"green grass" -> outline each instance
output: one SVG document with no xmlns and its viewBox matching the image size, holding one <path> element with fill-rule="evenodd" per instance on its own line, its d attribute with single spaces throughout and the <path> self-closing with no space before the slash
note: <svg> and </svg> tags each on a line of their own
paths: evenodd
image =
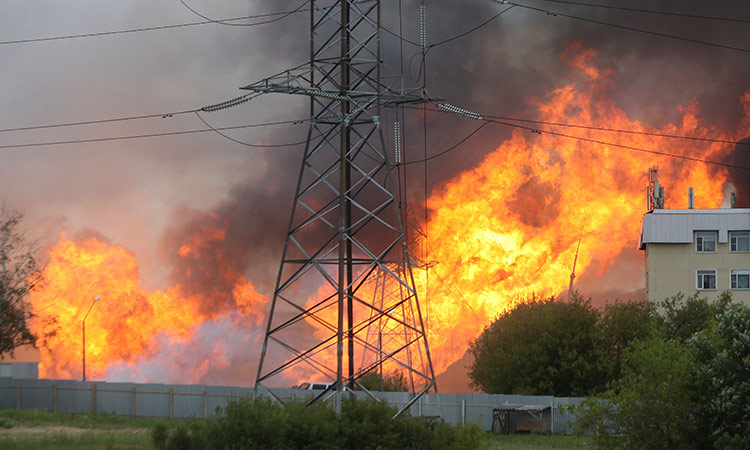
<svg viewBox="0 0 750 450">
<path fill-rule="evenodd" d="M 54 412 L 34 410 L 0 410 L 0 425 L 9 420 L 14 426 L 33 427 L 56 426 L 64 426 L 88 429 L 110 430 L 154 428 L 158 423 L 167 423 L 171 421 L 164 419 L 138 418 L 131 418 L 105 414 L 72 413 Z"/>
<path fill-rule="evenodd" d="M 111 415 L 60 413 L 30 410 L 0 410 L 0 450 L 28 450 L 32 449 L 67 450 L 81 449 L 88 450 L 153 449 L 151 430 L 158 424 L 163 423 L 171 428 L 182 422 L 164 419 L 130 418 Z M 594 448 L 593 440 L 586 436 L 539 435 L 495 435 L 487 433 L 481 449 L 492 450 L 533 450 Z M 2 425 L 6 423 L 14 428 L 39 428 L 38 432 L 4 435 Z M 63 433 L 48 429 L 51 427 L 66 427 L 80 429 L 75 433 Z"/>
<path fill-rule="evenodd" d="M 78 435 L 60 434 L 50 434 L 42 436 L 34 436 L 4 437 L 0 438 L 0 447 L 4 450 L 29 450 L 33 449 L 56 450 L 73 450 L 77 449 L 94 450 L 105 449 L 109 450 L 122 449 L 153 449 L 150 432 L 137 434 L 108 432 L 102 433 L 94 433 L 90 432 Z"/>
<path fill-rule="evenodd" d="M 538 450 L 561 449 L 593 449 L 595 446 L 592 438 L 587 436 L 547 435 L 539 434 L 517 435 L 496 435 L 488 434 L 486 449 L 491 450 Z"/>
<path fill-rule="evenodd" d="M 158 423 L 163 423 L 170 427 L 175 426 L 178 422 L 164 419 L 130 418 L 112 415 L 60 413 L 31 410 L 0 410 L 0 449 L 7 450 L 17 449 L 22 450 L 33 449 L 70 450 L 79 449 L 92 450 L 105 449 L 109 450 L 122 449 L 153 449 L 151 431 Z M 55 427 L 65 427 L 71 429 L 66 432 L 55 429 Z M 21 434 L 20 429 L 25 429 Z"/>
</svg>

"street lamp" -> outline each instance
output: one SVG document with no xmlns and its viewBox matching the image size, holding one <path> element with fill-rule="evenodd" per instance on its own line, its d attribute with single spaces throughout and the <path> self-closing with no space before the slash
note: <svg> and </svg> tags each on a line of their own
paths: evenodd
<svg viewBox="0 0 750 450">
<path fill-rule="evenodd" d="M 82 378 L 85 383 L 86 380 L 86 366 L 85 359 L 86 355 L 85 332 L 85 321 L 92 309 L 95 303 L 101 298 L 98 294 L 94 299 L 88 311 L 84 317 L 82 321 L 82 368 L 83 366 L 82 373 Z"/>
</svg>

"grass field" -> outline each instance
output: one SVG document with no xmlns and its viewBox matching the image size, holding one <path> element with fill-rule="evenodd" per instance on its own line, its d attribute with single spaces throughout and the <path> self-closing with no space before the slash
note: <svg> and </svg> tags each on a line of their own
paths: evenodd
<svg viewBox="0 0 750 450">
<path fill-rule="evenodd" d="M 179 422 L 163 419 L 133 419 L 110 415 L 57 413 L 28 410 L 0 410 L 0 450 L 27 450 L 34 449 L 57 450 L 67 450 L 82 449 L 87 450 L 154 449 L 151 439 L 151 430 L 160 422 L 172 427 Z M 548 435 L 492 435 L 488 433 L 483 448 L 489 450 L 537 450 L 594 448 L 591 439 L 587 437 Z"/>
<path fill-rule="evenodd" d="M 151 429 L 159 423 L 171 423 L 162 419 L 132 419 L 109 415 L 76 414 L 26 410 L 0 410 L 0 449 L 6 450 L 17 449 L 40 449 L 61 450 L 84 449 L 152 449 L 151 436 Z"/>
<path fill-rule="evenodd" d="M 591 449 L 595 448 L 591 437 L 585 436 L 543 435 L 530 434 L 528 435 L 494 435 L 488 434 L 486 449 L 497 450 L 539 450 L 562 449 Z"/>
</svg>

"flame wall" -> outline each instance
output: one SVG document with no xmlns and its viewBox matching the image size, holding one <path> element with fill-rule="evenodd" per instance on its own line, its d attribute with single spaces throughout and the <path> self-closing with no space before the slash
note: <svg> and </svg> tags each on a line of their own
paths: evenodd
<svg viewBox="0 0 750 450">
<path fill-rule="evenodd" d="M 426 226 L 425 259 L 439 261 L 428 273 L 422 270 L 420 285 L 424 286 L 429 276 L 429 289 L 421 295 L 427 312 L 431 342 L 438 372 L 462 356 L 468 343 L 495 317 L 529 294 L 555 295 L 568 288 L 579 238 L 580 242 L 576 273 L 601 276 L 624 249 L 637 249 L 642 216 L 646 211 L 647 169 L 658 165 L 661 185 L 666 187 L 666 208 L 687 208 L 688 187 L 695 187 L 697 208 L 719 208 L 727 175 L 725 168 L 602 144 L 515 129 L 510 138 L 475 167 L 442 184 L 428 200 L 430 219 Z M 694 103 L 680 108 L 681 122 L 656 128 L 630 119 L 608 96 L 613 87 L 605 70 L 596 67 L 593 53 L 574 43 L 567 54 L 571 65 L 584 74 L 580 82 L 564 85 L 533 101 L 539 121 L 652 133 L 691 136 L 734 141 L 750 135 L 750 91 L 740 99 L 746 113 L 739 130 L 730 132 L 713 127 L 709 118 L 701 117 L 698 105 Z M 556 126 L 534 125 L 540 128 L 596 141 L 721 162 L 733 149 L 733 145 Z"/>
<path fill-rule="evenodd" d="M 635 248 L 645 207 L 646 174 L 650 166 L 659 166 L 662 185 L 667 187 L 667 207 L 686 207 L 688 187 L 695 187 L 697 208 L 718 207 L 727 175 L 723 168 L 596 143 L 518 130 L 472 169 L 460 173 L 437 186 L 427 203 L 429 221 L 422 225 L 427 237 L 419 249 L 423 260 L 438 262 L 430 270 L 416 270 L 435 368 L 438 373 L 463 355 L 467 345 L 491 320 L 529 293 L 556 294 L 567 288 L 578 241 L 580 245 L 576 273 L 599 277 L 625 248 Z M 87 376 L 96 378 L 191 382 L 227 381 L 252 384 L 268 297 L 257 292 L 255 283 L 270 283 L 257 276 L 247 279 L 246 265 L 278 265 L 255 251 L 254 242 L 262 247 L 263 234 L 248 235 L 230 207 L 205 214 L 195 214 L 167 235 L 163 252 L 171 271 L 171 285 L 164 290 L 147 290 L 141 287 L 136 256 L 123 247 L 93 237 L 75 243 L 64 236 L 47 250 L 50 260 L 44 272 L 45 281 L 30 298 L 38 317 L 34 330 L 49 334 L 40 369 L 41 377 L 79 378 L 81 368 L 81 322 L 95 295 L 102 295 L 86 322 Z M 717 129 L 694 102 L 679 108 L 677 122 L 656 127 L 630 119 L 611 99 L 611 71 L 594 64 L 594 53 L 574 44 L 564 56 L 579 78 L 529 102 L 536 120 L 627 130 L 737 140 L 750 135 L 750 92 L 740 99 L 746 114 L 735 131 Z M 557 131 L 583 138 L 685 156 L 721 160 L 732 151 L 731 145 L 621 133 L 538 125 L 540 129 Z"/>
</svg>

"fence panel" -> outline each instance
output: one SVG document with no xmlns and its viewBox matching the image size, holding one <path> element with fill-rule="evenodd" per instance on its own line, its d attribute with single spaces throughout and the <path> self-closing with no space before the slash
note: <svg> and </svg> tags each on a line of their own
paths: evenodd
<svg viewBox="0 0 750 450">
<path fill-rule="evenodd" d="M 13 379 L 0 378 L 0 409 L 35 409 L 52 411 L 113 414 L 134 417 L 187 418 L 205 418 L 214 415 L 218 408 L 223 408 L 233 398 L 253 396 L 253 388 L 197 385 L 176 385 L 129 383 L 87 382 L 67 380 Z M 583 398 L 556 398 L 548 396 L 474 394 L 426 394 L 413 403 L 408 412 L 412 416 L 430 418 L 440 418 L 453 425 L 474 423 L 486 430 L 492 430 L 494 408 L 510 408 L 521 405 L 531 406 L 532 411 L 514 411 L 508 414 L 508 422 L 512 430 L 524 428 L 559 434 L 567 434 L 573 431 L 570 422 L 575 422 L 575 415 L 567 407 L 582 403 Z M 404 392 L 373 392 L 377 397 L 400 409 L 414 398 L 413 394 Z M 302 401 L 315 393 L 291 389 L 270 389 L 274 396 L 284 402 L 294 399 Z M 355 392 L 357 398 L 369 398 L 365 392 Z"/>
</svg>

